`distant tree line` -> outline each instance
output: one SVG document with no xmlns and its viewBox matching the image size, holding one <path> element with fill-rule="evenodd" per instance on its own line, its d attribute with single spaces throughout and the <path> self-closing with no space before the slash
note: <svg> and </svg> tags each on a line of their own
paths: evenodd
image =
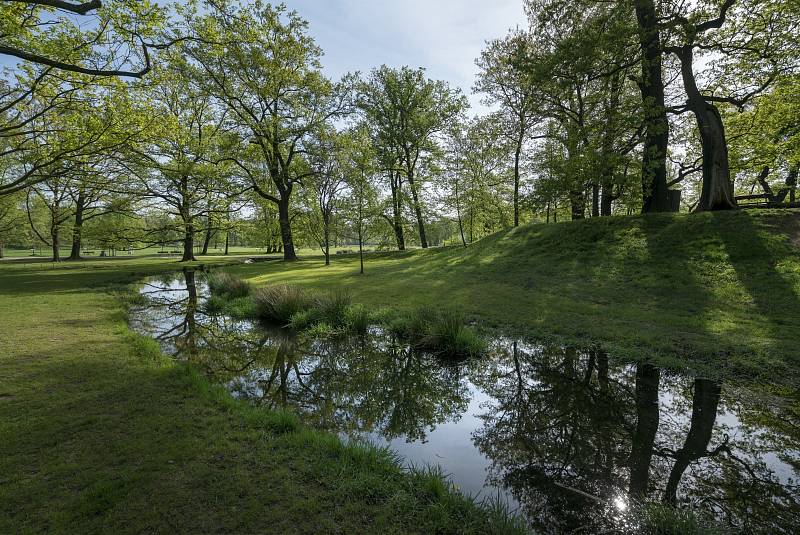
<svg viewBox="0 0 800 535">
<path fill-rule="evenodd" d="M 0 77 L 0 257 L 7 246 L 50 248 L 57 262 L 65 246 L 75 261 L 89 248 L 116 250 L 151 247 L 178 248 L 185 262 L 216 248 L 249 245 L 294 261 L 299 246 L 318 248 L 328 264 L 336 244 L 399 249 L 469 243 L 530 221 L 553 222 L 619 214 L 733 209 L 744 203 L 770 206 L 797 203 L 795 191 L 800 166 L 800 4 L 781 0 L 711 0 L 698 3 L 580 0 L 525 0 L 529 24 L 489 43 L 476 61 L 479 72 L 473 88 L 491 111 L 472 116 L 462 90 L 428 77 L 423 68 L 382 66 L 331 81 L 322 74 L 321 53 L 299 13 L 258 0 L 244 4 L 227 0 L 173 5 L 111 1 L 86 2 L 0 1 L 0 53 L 19 62 Z"/>
</svg>

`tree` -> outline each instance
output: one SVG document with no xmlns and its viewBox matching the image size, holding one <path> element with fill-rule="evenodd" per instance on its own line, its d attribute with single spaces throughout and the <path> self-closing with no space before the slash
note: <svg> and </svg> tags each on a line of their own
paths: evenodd
<svg viewBox="0 0 800 535">
<path fill-rule="evenodd" d="M 75 2 L 68 0 L 4 0 L 0 5 L 0 54 L 69 73 L 99 77 L 124 77 L 141 78 L 152 69 L 151 51 L 167 48 L 172 42 L 153 42 L 166 22 L 166 8 L 150 2 L 130 2 L 123 0 L 88 0 L 84 2 Z"/>
<path fill-rule="evenodd" d="M 535 126 L 537 106 L 538 103 L 534 85 L 530 83 L 523 71 L 514 67 L 525 53 L 530 41 L 526 34 L 518 30 L 501 39 L 491 41 L 478 59 L 477 64 L 481 71 L 474 87 L 475 91 L 485 94 L 485 103 L 489 105 L 499 105 L 503 113 L 494 119 L 503 127 L 503 132 L 513 144 L 514 163 L 513 188 L 514 226 L 520 226 L 520 205 L 521 161 L 530 130 Z"/>
<path fill-rule="evenodd" d="M 749 0 L 738 3 L 734 0 L 726 0 L 690 10 L 677 8 L 666 14 L 664 27 L 671 30 L 670 42 L 664 49 L 678 59 L 687 104 L 676 111 L 691 111 L 697 122 L 702 150 L 702 191 L 697 209 L 701 211 L 736 208 L 733 178 L 730 171 L 728 144 L 723 117 L 717 104 L 744 107 L 753 97 L 767 89 L 779 75 L 798 68 L 796 54 L 786 53 L 797 45 L 798 10 L 770 0 Z M 695 69 L 698 53 L 713 53 L 718 57 L 706 71 L 711 87 L 703 88 Z"/>
<path fill-rule="evenodd" d="M 370 143 L 369 133 L 366 126 L 362 124 L 346 132 L 343 137 L 343 153 L 342 158 L 345 171 L 346 182 L 350 193 L 346 207 L 352 228 L 354 226 L 359 248 L 360 274 L 364 275 L 364 243 L 369 236 L 370 223 L 378 211 L 377 192 L 373 183 L 373 176 L 377 173 L 378 165 L 375 154 Z"/>
<path fill-rule="evenodd" d="M 503 130 L 502 117 L 496 114 L 476 119 L 463 123 L 454 124 L 447 143 L 449 149 L 444 159 L 444 168 L 440 174 L 443 188 L 446 193 L 445 203 L 455 214 L 461 241 L 464 247 L 485 235 L 513 226 L 513 217 L 515 190 L 509 191 L 508 176 L 512 173 L 507 166 L 508 145 L 512 145 L 516 142 L 507 138 Z"/>
<path fill-rule="evenodd" d="M 346 179 L 344 165 L 342 161 L 345 141 L 338 132 L 327 130 L 319 133 L 319 139 L 310 151 L 309 160 L 313 172 L 307 180 L 307 187 L 312 196 L 312 213 L 310 217 L 312 230 L 317 236 L 317 241 L 325 257 L 325 266 L 330 265 L 330 248 L 332 219 L 339 204 L 341 195 L 346 187 Z"/>
<path fill-rule="evenodd" d="M 777 78 L 771 91 L 755 98 L 750 106 L 743 112 L 730 111 L 722 116 L 728 127 L 731 155 L 731 172 L 734 177 L 741 175 L 743 179 L 759 176 L 766 170 L 767 174 L 764 178 L 764 183 L 769 184 L 768 178 L 774 176 L 783 177 L 777 185 L 773 182 L 772 186 L 779 190 L 784 187 L 789 190 L 785 197 L 791 202 L 796 202 L 796 190 L 798 174 L 800 170 L 800 102 L 796 97 L 800 92 L 800 76 L 792 75 Z"/>
<path fill-rule="evenodd" d="M 346 109 L 347 101 L 346 85 L 336 87 L 322 76 L 319 60 L 321 52 L 307 32 L 307 23 L 294 12 L 287 12 L 285 6 L 274 7 L 258 0 L 251 5 L 234 7 L 226 1 L 215 3 L 208 15 L 188 14 L 190 26 L 204 42 L 187 46 L 188 55 L 196 66 L 196 84 L 228 112 L 229 125 L 238 137 L 238 147 L 232 147 L 224 158 L 233 162 L 252 188 L 261 196 L 277 206 L 285 260 L 296 260 L 291 223 L 291 197 L 296 186 L 313 174 L 301 161 L 313 133 Z"/>
<path fill-rule="evenodd" d="M 157 74 L 157 83 L 152 92 L 143 95 L 142 109 L 152 115 L 149 124 L 151 131 L 140 147 L 134 147 L 130 152 L 130 163 L 123 164 L 135 180 L 134 189 L 141 196 L 158 202 L 180 221 L 183 238 L 183 261 L 193 261 L 197 219 L 210 217 L 214 205 L 213 201 L 214 192 L 221 190 L 226 171 L 218 156 L 225 116 L 214 104 L 212 98 L 191 84 L 186 74 L 187 66 L 176 52 Z"/>
<path fill-rule="evenodd" d="M 611 5 L 585 6 L 587 11 L 567 9 L 574 6 L 571 2 L 546 1 L 528 4 L 533 27 L 529 37 L 530 43 L 514 61 L 516 68 L 523 72 L 537 94 L 536 111 L 541 118 L 540 137 L 560 143 L 566 161 L 562 163 L 548 159 L 552 164 L 548 171 L 568 193 L 572 218 L 580 219 L 586 216 L 587 196 L 591 196 L 591 215 L 610 215 L 613 200 L 621 195 L 619 184 L 615 192 L 615 182 L 626 177 L 620 171 L 639 143 L 642 129 L 639 106 L 632 97 L 634 88 L 629 79 L 637 57 L 628 36 L 631 32 L 625 6 Z M 553 148 L 553 143 L 546 143 L 539 148 Z"/>
<path fill-rule="evenodd" d="M 424 70 L 405 67 L 398 69 L 383 66 L 373 70 L 369 78 L 359 84 L 358 103 L 367 121 L 375 131 L 377 142 L 381 148 L 382 158 L 392 181 L 392 190 L 395 197 L 395 226 L 397 226 L 397 207 L 400 185 L 398 173 L 403 173 L 409 186 L 421 244 L 423 248 L 428 248 L 421 197 L 422 179 L 418 172 L 423 159 L 438 147 L 437 137 L 444 133 L 446 128 L 467 106 L 466 99 L 458 89 L 451 89 L 446 82 L 427 79 Z"/>
<path fill-rule="evenodd" d="M 0 196 L 0 258 L 4 258 L 5 245 L 12 242 L 19 234 L 18 230 L 24 223 L 24 213 L 20 208 L 22 195 L 19 193 L 15 195 Z"/>
<path fill-rule="evenodd" d="M 641 52 L 641 78 L 637 81 L 641 93 L 645 128 L 642 157 L 642 190 L 643 194 L 642 213 L 670 211 L 669 191 L 667 185 L 667 156 L 669 145 L 669 124 L 666 105 L 665 84 L 663 77 L 663 55 L 659 23 L 659 17 L 654 0 L 634 0 L 633 4 L 638 25 L 638 35 Z"/>
</svg>

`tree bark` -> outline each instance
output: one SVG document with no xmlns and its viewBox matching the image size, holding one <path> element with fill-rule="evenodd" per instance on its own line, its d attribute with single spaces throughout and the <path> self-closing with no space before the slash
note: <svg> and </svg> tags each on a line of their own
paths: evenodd
<svg viewBox="0 0 800 535">
<path fill-rule="evenodd" d="M 429 247 L 426 235 L 423 217 L 417 191 L 413 179 L 413 175 L 409 177 L 409 184 L 412 195 L 412 198 L 414 206 L 414 210 L 417 221 L 421 245 L 424 250 Z"/>
<path fill-rule="evenodd" d="M 612 216 L 612 210 L 614 197 L 612 191 L 614 187 L 609 184 L 603 184 L 601 191 L 601 195 L 600 216 Z"/>
<path fill-rule="evenodd" d="M 800 169 L 797 168 L 799 167 L 795 167 L 790 170 L 785 183 L 789 189 L 789 197 L 790 203 L 794 203 L 796 200 L 796 193 L 798 178 L 798 174 L 800 173 Z M 2 254 L 2 251 L 0 251 L 0 258 Z"/>
<path fill-rule="evenodd" d="M 81 259 L 82 239 L 82 227 L 84 222 L 85 198 L 84 194 L 81 192 L 76 200 L 74 225 L 73 226 L 71 254 L 67 260 L 76 261 Z"/>
<path fill-rule="evenodd" d="M 520 223 L 519 212 L 520 173 L 520 163 L 523 141 L 523 135 L 521 134 L 517 141 L 517 144 L 515 149 L 514 170 L 514 195 L 513 199 L 514 209 L 514 227 L 518 227 Z M 524 132 L 524 122 L 521 130 Z"/>
<path fill-rule="evenodd" d="M 403 252 L 405 249 L 405 244 L 403 227 L 402 222 L 402 206 L 401 187 L 399 173 L 390 172 L 390 182 L 392 191 L 393 213 L 393 226 L 396 238 L 398 250 Z"/>
<path fill-rule="evenodd" d="M 592 217 L 600 217 L 600 188 L 599 184 L 594 183 L 596 184 L 592 184 Z"/>
<path fill-rule="evenodd" d="M 183 245 L 183 254 L 181 262 L 186 262 L 195 261 L 194 252 L 194 226 L 191 220 L 185 225 L 185 233 Z"/>
<path fill-rule="evenodd" d="M 687 104 L 695 116 L 700 133 L 703 160 L 702 165 L 702 190 L 697 211 L 711 211 L 737 208 L 729 166 L 728 149 L 724 126 L 720 113 L 716 106 L 705 99 L 698 89 L 693 69 L 693 47 L 689 45 L 681 47 L 679 57 L 684 88 L 688 98 Z"/>
<path fill-rule="evenodd" d="M 584 192 L 580 191 L 574 191 L 574 190 L 570 192 L 570 200 L 571 208 L 572 220 L 580 220 L 585 218 L 585 199 Z"/>
<path fill-rule="evenodd" d="M 642 52 L 642 78 L 639 85 L 643 103 L 645 125 L 644 144 L 642 163 L 642 188 L 643 196 L 642 213 L 669 211 L 666 159 L 669 141 L 669 127 L 665 102 L 665 95 L 662 71 L 662 52 L 656 7 L 653 0 L 635 0 L 634 4 L 639 30 L 639 39 Z"/>
<path fill-rule="evenodd" d="M 324 244 L 325 264 L 326 266 L 330 266 L 330 228 L 329 219 L 327 216 L 323 221 Z"/>
<path fill-rule="evenodd" d="M 212 237 L 213 237 L 213 233 L 211 225 L 211 220 L 209 219 L 206 229 L 201 255 L 207 255 Z"/>
<path fill-rule="evenodd" d="M 282 195 L 278 204 L 280 230 L 281 232 L 281 239 L 283 246 L 283 251 L 284 261 L 294 261 L 298 259 L 295 250 L 293 240 L 289 210 L 289 199 L 288 195 Z"/>
<path fill-rule="evenodd" d="M 57 224 L 54 224 L 51 228 L 51 240 L 52 250 L 53 254 L 52 259 L 53 262 L 61 262 L 60 251 L 60 233 Z"/>
</svg>

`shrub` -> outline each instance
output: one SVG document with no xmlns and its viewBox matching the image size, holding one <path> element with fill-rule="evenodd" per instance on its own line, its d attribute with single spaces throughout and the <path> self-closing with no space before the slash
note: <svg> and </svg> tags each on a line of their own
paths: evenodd
<svg viewBox="0 0 800 535">
<path fill-rule="evenodd" d="M 311 307 L 311 301 L 305 292 L 297 287 L 289 285 L 276 285 L 256 290 L 252 296 L 255 315 L 260 319 L 288 326 L 294 315 L 307 310 Z"/>
<path fill-rule="evenodd" d="M 210 291 L 213 295 L 222 295 L 231 298 L 247 297 L 251 292 L 251 288 L 250 284 L 242 279 L 225 272 L 216 272 L 209 275 L 207 279 Z"/>
</svg>

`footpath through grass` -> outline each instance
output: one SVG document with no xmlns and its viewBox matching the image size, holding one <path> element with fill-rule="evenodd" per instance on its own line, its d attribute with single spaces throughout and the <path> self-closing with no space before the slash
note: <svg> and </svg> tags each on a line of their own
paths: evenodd
<svg viewBox="0 0 800 535">
<path fill-rule="evenodd" d="M 317 289 L 349 288 L 355 301 L 374 307 L 409 308 L 421 305 L 448 306 L 463 310 L 482 324 L 533 337 L 560 339 L 568 343 L 599 344 L 621 357 L 652 359 L 661 364 L 678 367 L 691 366 L 702 373 L 798 384 L 800 376 L 800 256 L 800 211 L 778 210 L 680 215 L 661 215 L 603 218 L 552 225 L 530 225 L 492 236 L 469 247 L 368 255 L 365 276 L 359 276 L 357 256 L 336 256 L 328 268 L 317 257 L 290 264 L 272 263 L 243 266 L 232 270 L 258 285 L 289 283 Z"/>
<path fill-rule="evenodd" d="M 121 294 L 126 283 L 149 274 L 178 267 L 176 263 L 155 258 L 57 265 L 0 265 L 0 533 L 466 533 L 518 533 L 499 509 L 481 508 L 448 488 L 439 474 L 403 471 L 389 452 L 365 446 L 344 446 L 336 436 L 303 428 L 292 414 L 268 412 L 237 402 L 189 368 L 163 358 L 154 342 L 129 333 Z"/>
</svg>

